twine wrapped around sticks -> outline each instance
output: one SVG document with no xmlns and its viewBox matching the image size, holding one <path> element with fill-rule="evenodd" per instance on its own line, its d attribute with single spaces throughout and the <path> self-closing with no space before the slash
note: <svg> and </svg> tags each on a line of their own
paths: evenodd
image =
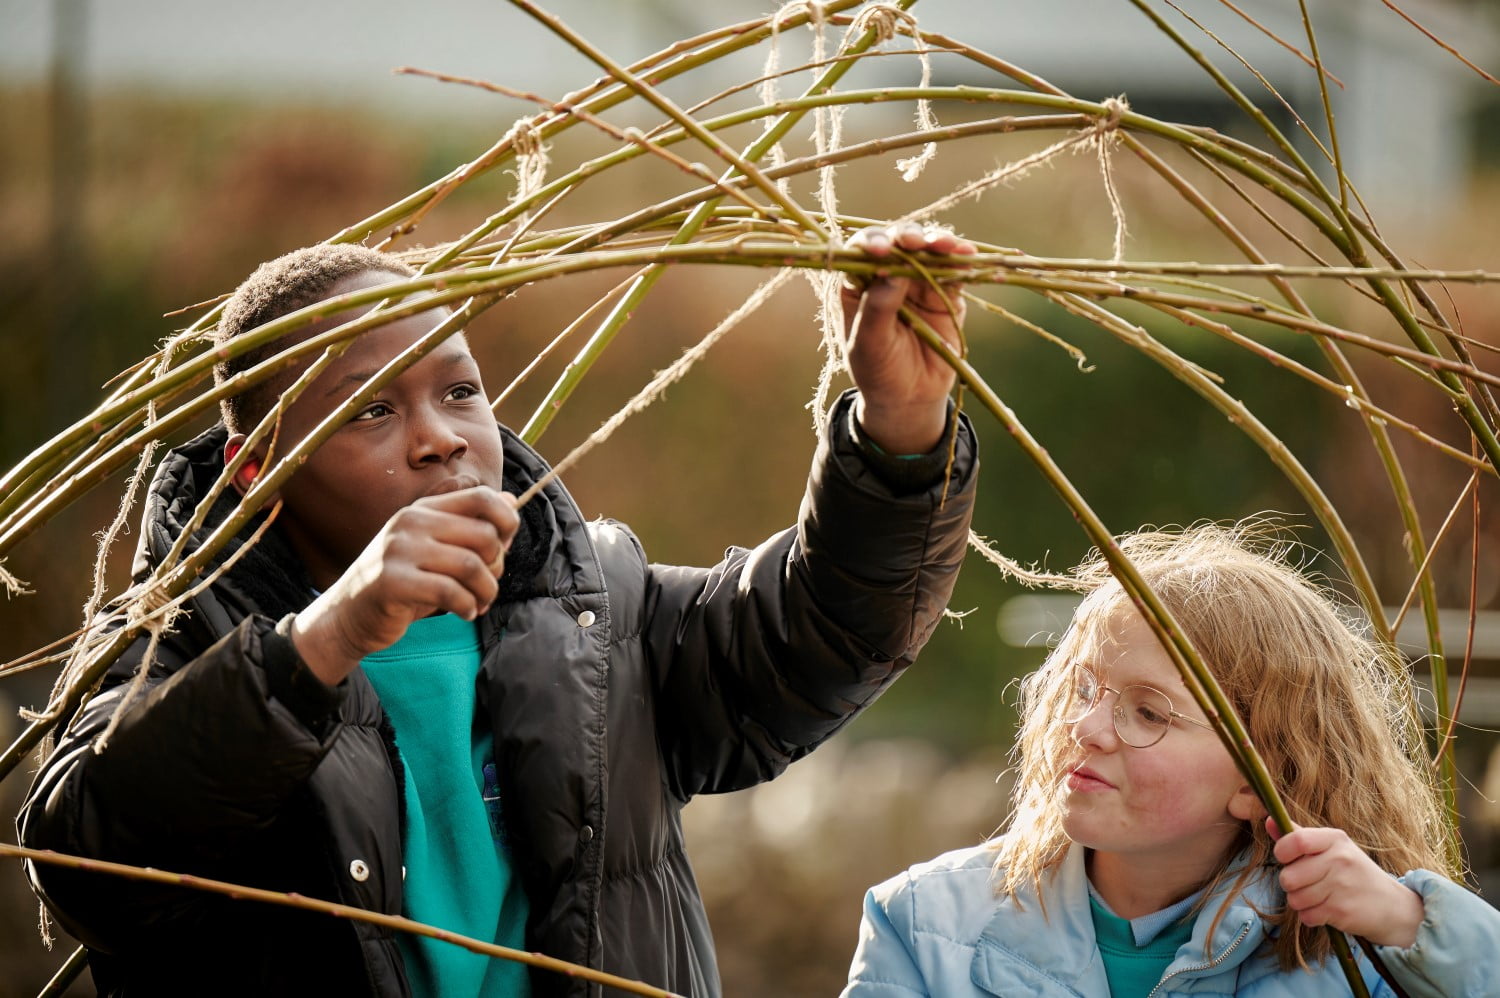
<svg viewBox="0 0 1500 998">
<path fill-rule="evenodd" d="M 865 8 L 853 19 L 852 27 L 853 31 L 874 30 L 879 45 L 884 45 L 895 39 L 902 29 L 915 40 L 919 34 L 918 20 L 908 11 L 887 3 L 878 3 Z M 924 145 L 918 155 L 898 160 L 896 165 L 903 181 L 914 182 L 937 154 L 937 143 L 931 142 Z M 918 99 L 914 108 L 919 131 L 933 131 L 939 126 L 932 111 L 930 101 Z M 931 85 L 931 60 L 926 50 L 919 50 L 918 57 L 921 70 L 919 89 L 925 89 Z"/>
<path fill-rule="evenodd" d="M 1115 224 L 1115 232 L 1112 261 L 1119 262 L 1124 259 L 1124 245 L 1127 234 L 1125 215 L 1114 180 L 1112 165 L 1112 151 L 1118 141 L 1120 123 L 1130 107 L 1122 94 L 1118 97 L 1111 97 L 1102 102 L 1110 113 L 1092 129 L 1089 141 L 1096 151 L 1099 163 L 1101 178 Z"/>
<path fill-rule="evenodd" d="M 517 188 L 512 200 L 518 202 L 523 201 L 534 195 L 546 181 L 550 160 L 543 136 L 534 116 L 527 116 L 516 120 L 504 138 L 510 142 L 516 153 L 516 166 L 514 172 L 517 179 Z M 527 215 L 523 214 L 520 219 L 524 222 Z"/>
<path fill-rule="evenodd" d="M 965 184 L 946 196 L 902 215 L 904 221 L 919 220 L 955 206 L 969 198 L 978 196 L 995 186 L 1019 180 L 1037 168 L 1051 161 L 1063 152 L 1082 145 L 1092 147 L 1104 142 L 1107 137 L 1121 129 L 1124 117 L 1130 111 L 1123 98 L 1111 98 L 1101 104 L 1108 111 L 1088 127 L 1041 150 L 1001 166 L 979 178 Z"/>
</svg>

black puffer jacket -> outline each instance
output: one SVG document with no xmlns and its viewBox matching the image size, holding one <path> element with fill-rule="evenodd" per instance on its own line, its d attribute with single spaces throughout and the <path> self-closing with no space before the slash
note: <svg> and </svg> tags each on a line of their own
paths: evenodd
<svg viewBox="0 0 1500 998">
<path fill-rule="evenodd" d="M 713 569 L 651 566 L 632 533 L 615 522 L 586 523 L 564 488 L 554 483 L 531 515 L 529 533 L 546 554 L 526 591 L 496 606 L 481 624 L 480 708 L 491 726 L 513 858 L 530 900 L 529 947 L 696 997 L 720 992 L 710 932 L 683 844 L 678 812 L 694 794 L 734 790 L 771 778 L 845 724 L 909 664 L 940 618 L 964 551 L 977 463 L 965 422 L 946 504 L 940 487 L 898 496 L 869 467 L 851 433 L 848 396 L 834 410 L 832 440 L 819 447 L 798 525 L 752 550 L 734 549 Z M 307 673 L 275 620 L 307 591 L 276 543 L 263 543 L 195 603 L 160 647 L 149 685 L 101 752 L 93 746 L 143 649 L 139 643 L 76 718 L 40 772 L 20 816 L 21 838 L 29 845 L 297 892 L 397 914 L 401 910 L 401 780 L 387 722 L 372 688 L 359 669 L 332 694 Z M 100 992 L 116 994 L 406 994 L 406 984 L 392 935 L 375 927 L 214 895 L 35 866 L 32 881 L 66 928 L 87 943 Z M 186 444 L 163 462 L 148 498 L 139 572 L 166 552 L 221 466 L 222 429 Z M 507 435 L 507 474 L 519 488 L 546 470 L 536 453 Z M 535 971 L 537 995 L 586 994 L 581 982 Z"/>
</svg>

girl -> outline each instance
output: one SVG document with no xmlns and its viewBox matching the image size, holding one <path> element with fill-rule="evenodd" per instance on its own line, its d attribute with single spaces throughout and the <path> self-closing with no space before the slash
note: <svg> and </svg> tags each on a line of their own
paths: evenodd
<svg viewBox="0 0 1500 998">
<path fill-rule="evenodd" d="M 1398 983 L 1412 996 L 1500 995 L 1500 914 L 1451 879 L 1459 874 L 1445 848 L 1441 808 L 1403 687 L 1401 662 L 1353 630 L 1334 601 L 1285 562 L 1285 548 L 1257 537 L 1254 529 L 1200 526 L 1181 533 L 1138 533 L 1121 541 L 1125 552 L 1186 631 L 1240 715 L 1298 827 L 1278 841 L 1264 810 L 1191 696 L 1157 637 L 1097 555 L 1074 571 L 1085 596 L 1058 647 L 1022 687 L 1014 806 L 1007 833 L 993 842 L 940 856 L 870 890 L 846 996 L 1071 996 L 1127 998 L 1150 995 L 1346 996 L 1351 989 L 1331 950 L 1325 924 L 1368 939 Z M 1359 965 L 1373 997 L 1394 993 L 1363 958 Z"/>
</svg>

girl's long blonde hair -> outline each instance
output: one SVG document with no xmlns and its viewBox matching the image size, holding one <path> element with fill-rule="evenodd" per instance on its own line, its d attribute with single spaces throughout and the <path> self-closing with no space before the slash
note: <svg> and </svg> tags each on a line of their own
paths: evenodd
<svg viewBox="0 0 1500 998">
<path fill-rule="evenodd" d="M 1398 875 L 1419 867 L 1459 877 L 1447 851 L 1441 799 L 1425 757 L 1407 671 L 1397 652 L 1368 640 L 1347 602 L 1303 576 L 1286 558 L 1293 545 L 1261 520 L 1231 526 L 1207 524 L 1173 532 L 1143 531 L 1120 539 L 1123 550 L 1184 629 L 1240 716 L 1296 823 L 1342 828 L 1386 871 Z M 1041 892 L 1043 878 L 1059 867 L 1071 842 L 1063 831 L 1061 781 L 1075 754 L 1067 726 L 1055 720 L 1068 668 L 1079 651 L 1096 643 L 1113 612 L 1132 606 L 1100 555 L 1094 552 L 1070 574 L 1085 597 L 1056 648 L 1021 687 L 1019 736 L 1013 753 L 1017 769 L 1011 818 L 996 845 L 998 893 L 1011 896 L 1029 886 Z M 1327 932 L 1300 924 L 1294 912 L 1284 907 L 1264 914 L 1279 936 L 1275 945 L 1282 969 L 1318 962 L 1330 953 Z M 1226 877 L 1230 861 L 1247 846 L 1251 860 L 1233 885 L 1236 890 L 1273 861 L 1269 836 L 1258 821 L 1246 829 L 1207 884 L 1211 895 Z"/>
</svg>

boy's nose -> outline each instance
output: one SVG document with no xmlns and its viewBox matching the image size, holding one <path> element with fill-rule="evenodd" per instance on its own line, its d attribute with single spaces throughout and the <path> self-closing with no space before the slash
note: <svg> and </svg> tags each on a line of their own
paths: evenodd
<svg viewBox="0 0 1500 998">
<path fill-rule="evenodd" d="M 438 413 L 430 413 L 426 417 L 414 420 L 411 444 L 411 462 L 415 465 L 430 463 L 445 463 L 463 455 L 468 449 L 467 441 L 458 427 Z"/>
</svg>

